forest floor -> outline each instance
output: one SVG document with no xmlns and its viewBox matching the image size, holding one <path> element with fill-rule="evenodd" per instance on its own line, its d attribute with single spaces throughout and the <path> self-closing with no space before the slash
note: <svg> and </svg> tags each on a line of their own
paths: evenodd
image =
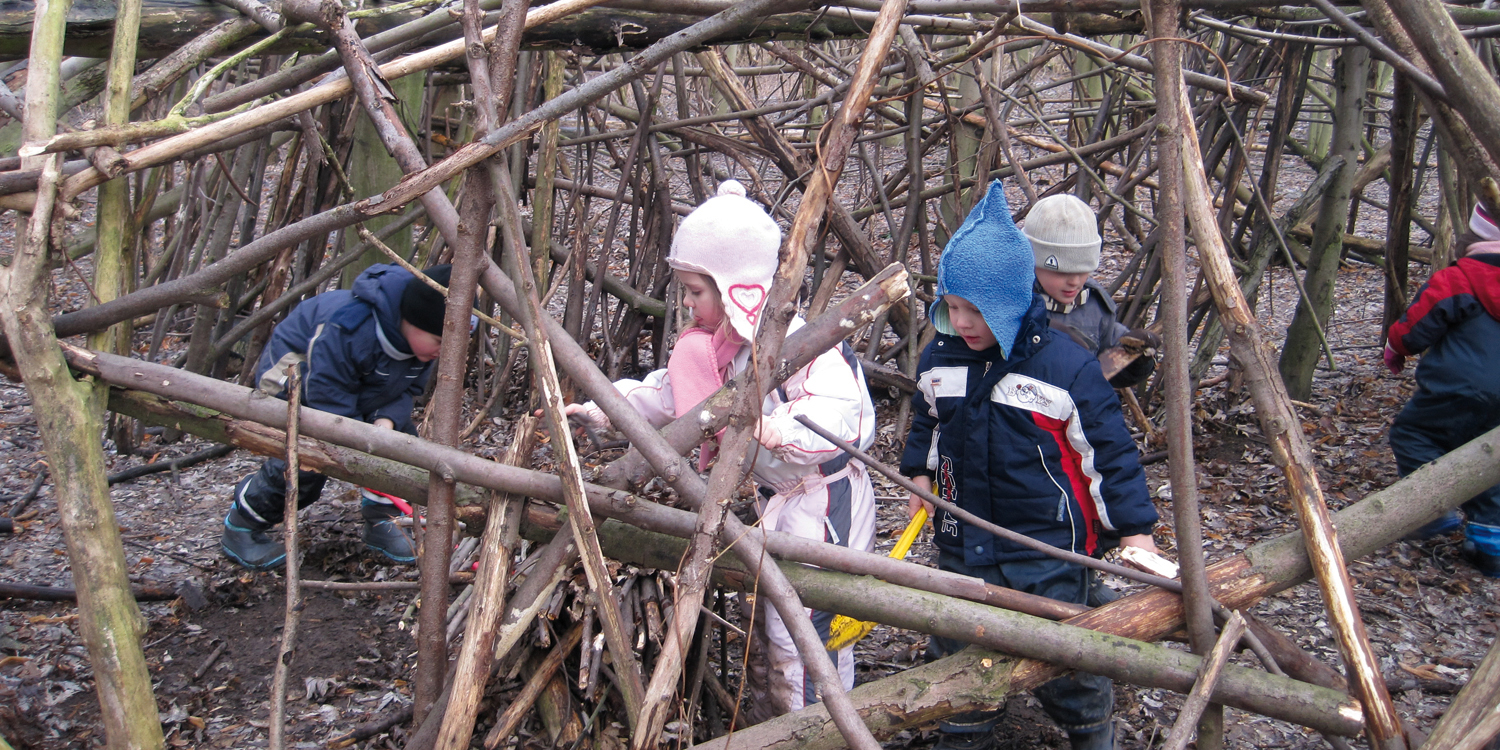
<svg viewBox="0 0 1500 750">
<path fill-rule="evenodd" d="M 143 640 L 169 742 L 176 747 L 257 747 L 265 744 L 272 665 L 284 612 L 284 585 L 280 574 L 243 572 L 221 556 L 217 543 L 231 488 L 259 459 L 239 450 L 222 459 L 114 485 L 112 494 L 133 581 L 181 591 L 179 600 L 141 605 L 149 629 Z M 1397 542 L 1349 566 L 1369 634 L 1401 717 L 1420 732 L 1429 731 L 1495 639 L 1500 582 L 1483 578 L 1463 560 L 1455 536 L 1419 543 Z M 290 737 L 295 747 L 316 747 L 362 723 L 408 706 L 416 650 L 407 614 L 412 592 L 342 593 L 312 591 L 308 596 L 290 690 Z M 1391 419 L 1413 389 L 1410 371 L 1394 377 L 1381 367 L 1379 343 L 1382 274 L 1357 264 L 1340 275 L 1337 312 L 1327 327 L 1339 370 L 1319 370 L 1313 398 L 1301 410 L 1329 501 L 1336 509 L 1390 484 L 1397 478 L 1385 438 Z M 0 602 L 0 734 L 17 748 L 69 748 L 103 746 L 92 676 L 72 604 L 12 600 Z M 1295 519 L 1244 392 L 1230 392 L 1229 380 L 1199 392 L 1195 412 L 1204 529 L 1210 563 L 1297 528 Z M 304 577 L 348 581 L 412 579 L 414 570 L 385 564 L 362 550 L 355 488 L 332 481 L 321 502 L 304 513 L 309 538 Z M 0 579 L 7 583 L 70 586 L 68 558 L 49 482 L 17 515 L 17 534 L 0 537 Z M 0 380 L 0 512 L 31 488 L 44 456 L 24 387 Z M 1339 664 L 1317 588 L 1305 583 L 1261 602 L 1253 612 L 1329 664 Z M 1122 749 L 1154 748 L 1173 724 L 1182 695 L 1121 685 L 1115 691 Z M 858 646 L 861 683 L 921 663 L 927 636 L 880 626 Z M 1231 709 L 1226 715 L 1230 748 L 1308 748 L 1325 746 L 1324 739 L 1302 728 Z M 1000 748 L 1066 748 L 1066 741 L 1030 696 L 1010 698 Z M 1274 269 L 1260 310 L 1267 333 L 1285 330 L 1293 287 L 1284 269 Z M 905 523 L 905 503 L 896 489 L 878 478 L 880 551 L 887 551 Z M 109 455 L 111 471 L 208 447 L 195 438 L 165 445 L 153 434 L 136 456 Z M 1165 554 L 1175 557 L 1164 462 L 1146 467 L 1164 522 L 1156 537 Z M 513 676 L 500 680 L 480 721 L 488 725 L 520 681 Z M 887 747 L 927 747 L 935 737 L 931 726 L 889 739 Z M 549 747 L 544 730 L 526 725 L 521 734 L 527 747 Z M 878 445 L 888 459 L 897 455 L 900 437 L 887 427 Z M 358 747 L 399 747 L 400 736 L 380 735 Z M 470 441 L 482 453 L 500 449 L 484 432 Z M 920 540 L 912 556 L 930 563 L 932 546 Z M 1159 436 L 1142 440 L 1143 453 L 1164 448 Z M 888 397 L 880 406 L 888 425 L 896 402 Z"/>
</svg>

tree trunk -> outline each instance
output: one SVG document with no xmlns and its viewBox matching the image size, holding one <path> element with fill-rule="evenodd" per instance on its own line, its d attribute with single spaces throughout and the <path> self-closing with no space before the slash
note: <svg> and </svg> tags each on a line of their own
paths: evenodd
<svg viewBox="0 0 1500 750">
<path fill-rule="evenodd" d="M 1391 162 L 1388 173 L 1390 201 L 1388 206 L 1387 239 L 1385 258 L 1385 304 L 1381 336 L 1403 315 L 1410 302 L 1410 290 L 1408 284 L 1410 228 L 1414 198 L 1411 194 L 1413 183 L 1412 165 L 1419 123 L 1416 98 L 1413 86 L 1407 78 L 1397 73 L 1395 77 L 1391 115 Z"/>
<path fill-rule="evenodd" d="M 358 166 L 349 170 L 348 177 L 351 188 L 360 196 L 376 194 L 395 185 L 405 174 L 381 142 L 370 119 L 362 113 L 356 112 L 351 115 L 357 118 L 348 164 Z M 410 125 L 418 121 L 426 82 L 426 74 L 414 73 L 388 82 L 402 120 Z M 347 266 L 342 273 L 340 288 L 349 288 L 360 273 L 373 264 L 391 262 L 379 248 L 369 248 L 361 259 Z M 417 262 L 413 257 L 413 231 L 405 228 L 384 241 L 386 245 L 411 262 Z M 388 225 L 401 220 L 398 216 L 388 215 L 370 219 L 364 223 L 365 228 L 376 233 Z M 343 232 L 344 252 L 361 244 L 356 232 Z"/>
<path fill-rule="evenodd" d="M 139 641 L 146 628 L 131 591 L 121 539 L 110 499 L 102 450 L 100 413 L 92 404 L 90 385 L 73 380 L 52 330 L 47 297 L 51 288 L 48 255 L 52 214 L 60 177 L 61 155 L 25 158 L 22 167 L 41 170 L 35 212 L 24 224 L 24 234 L 8 269 L 0 269 L 0 317 L 28 392 L 46 450 L 78 600 L 80 632 L 89 653 L 108 744 L 112 748 L 160 748 L 163 738 L 151 686 L 151 677 Z M 24 131 L 27 142 L 44 141 L 57 128 L 57 74 L 68 0 L 56 3 L 41 2 L 30 62 Z"/>
<path fill-rule="evenodd" d="M 1299 305 L 1287 334 L 1279 365 L 1280 373 L 1290 398 L 1306 401 L 1310 396 L 1314 370 L 1322 353 L 1325 331 L 1333 309 L 1334 288 L 1343 248 L 1342 242 L 1363 129 L 1363 108 L 1369 72 L 1370 53 L 1365 47 L 1353 46 L 1342 51 L 1337 64 L 1337 95 L 1334 116 L 1334 133 L 1328 156 L 1344 158 L 1344 165 L 1323 195 L 1303 286 L 1309 299 Z"/>
</svg>

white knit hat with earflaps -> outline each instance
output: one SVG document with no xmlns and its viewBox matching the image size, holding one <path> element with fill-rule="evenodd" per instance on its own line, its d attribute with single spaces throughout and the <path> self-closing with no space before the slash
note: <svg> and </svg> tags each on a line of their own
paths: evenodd
<svg viewBox="0 0 1500 750">
<path fill-rule="evenodd" d="M 1097 218 L 1086 202 L 1070 194 L 1058 194 L 1041 199 L 1030 209 L 1021 231 L 1030 241 L 1035 259 L 1035 267 L 1065 274 L 1093 272 L 1099 266 L 1102 240 L 1097 227 Z"/>
<path fill-rule="evenodd" d="M 668 260 L 672 268 L 706 275 L 713 279 L 719 290 L 728 320 L 738 336 L 746 341 L 753 340 L 777 267 L 782 235 L 781 229 L 760 206 L 745 197 L 746 191 L 741 183 L 729 179 L 720 185 L 716 196 L 704 202 L 682 221 L 675 234 Z"/>
</svg>

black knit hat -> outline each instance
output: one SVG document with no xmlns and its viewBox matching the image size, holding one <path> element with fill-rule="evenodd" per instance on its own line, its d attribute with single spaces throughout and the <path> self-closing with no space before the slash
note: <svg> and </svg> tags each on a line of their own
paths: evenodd
<svg viewBox="0 0 1500 750">
<path fill-rule="evenodd" d="M 446 303 L 445 297 L 420 279 L 415 277 L 409 280 L 401 298 L 400 311 L 402 319 L 419 329 L 437 336 L 442 336 Z M 451 264 L 443 264 L 426 269 L 423 273 L 430 278 L 445 287 L 449 285 L 451 274 Z"/>
</svg>

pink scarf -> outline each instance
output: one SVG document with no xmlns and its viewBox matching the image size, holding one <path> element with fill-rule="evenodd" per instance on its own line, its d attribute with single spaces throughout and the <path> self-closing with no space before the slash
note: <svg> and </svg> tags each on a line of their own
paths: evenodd
<svg viewBox="0 0 1500 750">
<path fill-rule="evenodd" d="M 732 370 L 734 357 L 744 342 L 730 329 L 725 327 L 712 331 L 706 328 L 696 327 L 683 331 L 670 355 L 667 368 L 673 394 L 675 416 L 681 417 L 725 384 Z M 701 445 L 698 467 L 703 472 L 717 451 L 717 440 L 710 440 Z"/>
</svg>

